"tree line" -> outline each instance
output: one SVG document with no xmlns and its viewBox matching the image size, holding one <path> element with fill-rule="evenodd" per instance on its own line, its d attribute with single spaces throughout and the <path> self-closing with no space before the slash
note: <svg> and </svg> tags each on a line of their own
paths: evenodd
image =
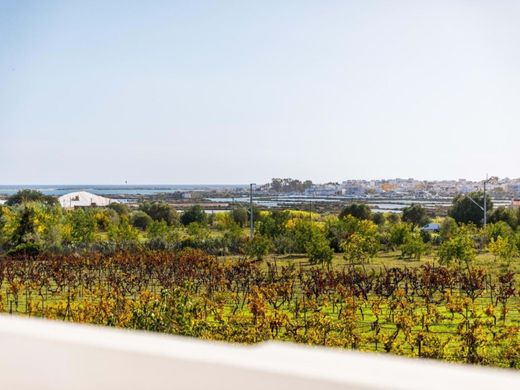
<svg viewBox="0 0 520 390">
<path fill-rule="evenodd" d="M 179 214 L 171 205 L 161 201 L 146 201 L 133 210 L 120 203 L 114 203 L 105 208 L 92 208 L 65 210 L 49 198 L 37 193 L 18 193 L 9 199 L 6 205 L 0 208 L 0 251 L 9 255 L 82 250 L 114 251 L 120 249 L 144 248 L 161 250 L 168 249 L 197 248 L 216 255 L 247 255 L 260 261 L 269 254 L 304 254 L 312 264 L 331 264 L 336 252 L 349 264 L 367 264 L 382 251 L 398 251 L 401 258 L 418 260 L 425 255 L 433 253 L 445 263 L 453 262 L 468 266 L 480 250 L 488 250 L 503 264 L 508 264 L 517 259 L 520 246 L 520 235 L 518 227 L 518 210 L 501 207 L 494 209 L 489 199 L 489 224 L 482 228 L 482 210 L 470 207 L 474 202 L 467 203 L 466 197 L 455 197 L 448 217 L 440 220 L 438 232 L 431 232 L 420 228 L 436 217 L 419 204 L 413 204 L 403 209 L 402 214 L 373 212 L 366 204 L 347 204 L 338 215 L 289 210 L 254 210 L 255 234 L 253 240 L 249 237 L 246 227 L 249 220 L 249 210 L 238 206 L 228 212 L 208 214 L 197 204 Z M 479 201 L 478 193 L 470 195 Z"/>
</svg>

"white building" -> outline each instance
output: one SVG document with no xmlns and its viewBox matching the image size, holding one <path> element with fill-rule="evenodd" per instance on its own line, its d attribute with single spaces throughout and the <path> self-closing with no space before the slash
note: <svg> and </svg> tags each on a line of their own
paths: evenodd
<svg viewBox="0 0 520 390">
<path fill-rule="evenodd" d="M 75 192 L 63 195 L 58 198 L 59 202 L 63 208 L 89 207 L 102 206 L 107 206 L 112 203 L 117 203 L 119 201 L 97 195 L 84 191 L 79 192 Z"/>
<path fill-rule="evenodd" d="M 422 231 L 431 232 L 439 232 L 441 227 L 440 224 L 436 223 L 429 223 L 421 228 Z"/>
</svg>

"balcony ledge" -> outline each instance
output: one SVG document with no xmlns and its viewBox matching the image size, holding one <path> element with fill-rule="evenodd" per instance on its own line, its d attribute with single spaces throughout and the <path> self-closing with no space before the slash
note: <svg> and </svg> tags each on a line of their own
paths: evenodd
<svg viewBox="0 0 520 390">
<path fill-rule="evenodd" d="M 219 389 L 234 390 L 299 389 L 415 389 L 520 389 L 520 373 L 510 370 L 469 366 L 432 361 L 297 345 L 286 343 L 272 342 L 249 346 L 203 341 L 189 338 L 151 333 L 19 317 L 0 315 L 0 387 L 7 389 L 126 389 Z"/>
</svg>

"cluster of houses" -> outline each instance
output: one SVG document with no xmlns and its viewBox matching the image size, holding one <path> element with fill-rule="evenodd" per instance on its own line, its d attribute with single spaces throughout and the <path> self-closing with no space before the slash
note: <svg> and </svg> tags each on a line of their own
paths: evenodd
<svg viewBox="0 0 520 390">
<path fill-rule="evenodd" d="M 315 184 L 306 191 L 310 194 L 323 196 L 332 195 L 339 195 L 357 197 L 368 197 L 373 196 L 396 197 L 431 198 L 446 197 L 452 197 L 460 193 L 467 193 L 482 190 L 483 186 L 483 181 L 472 181 L 464 179 L 454 180 L 427 181 L 412 179 L 398 179 L 372 180 L 349 180 L 338 183 Z M 493 177 L 488 180 L 487 187 L 488 191 L 496 197 L 520 197 L 520 179 L 514 179 Z"/>
</svg>

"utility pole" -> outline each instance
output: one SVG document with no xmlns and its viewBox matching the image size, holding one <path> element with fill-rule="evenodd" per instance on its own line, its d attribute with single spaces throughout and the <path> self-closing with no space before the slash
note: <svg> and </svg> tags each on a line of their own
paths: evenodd
<svg viewBox="0 0 520 390">
<path fill-rule="evenodd" d="M 489 181 L 488 175 L 486 175 L 486 178 L 483 183 L 483 194 L 484 198 L 483 201 L 483 205 L 481 205 L 475 200 L 468 195 L 464 195 L 482 210 L 484 215 L 483 220 L 483 227 L 485 228 L 487 224 L 487 188 L 486 186 Z"/>
<path fill-rule="evenodd" d="M 312 221 L 312 200 L 313 199 L 309 198 L 309 220 Z"/>
<path fill-rule="evenodd" d="M 253 183 L 251 183 L 250 186 L 250 236 L 251 240 L 253 239 L 254 235 L 254 225 L 253 206 Z"/>
<path fill-rule="evenodd" d="M 487 222 L 487 205 L 486 186 L 489 179 L 488 178 L 488 174 L 486 174 L 486 179 L 484 182 L 483 188 L 484 198 L 484 217 L 483 222 L 484 228 L 486 228 Z"/>
</svg>

